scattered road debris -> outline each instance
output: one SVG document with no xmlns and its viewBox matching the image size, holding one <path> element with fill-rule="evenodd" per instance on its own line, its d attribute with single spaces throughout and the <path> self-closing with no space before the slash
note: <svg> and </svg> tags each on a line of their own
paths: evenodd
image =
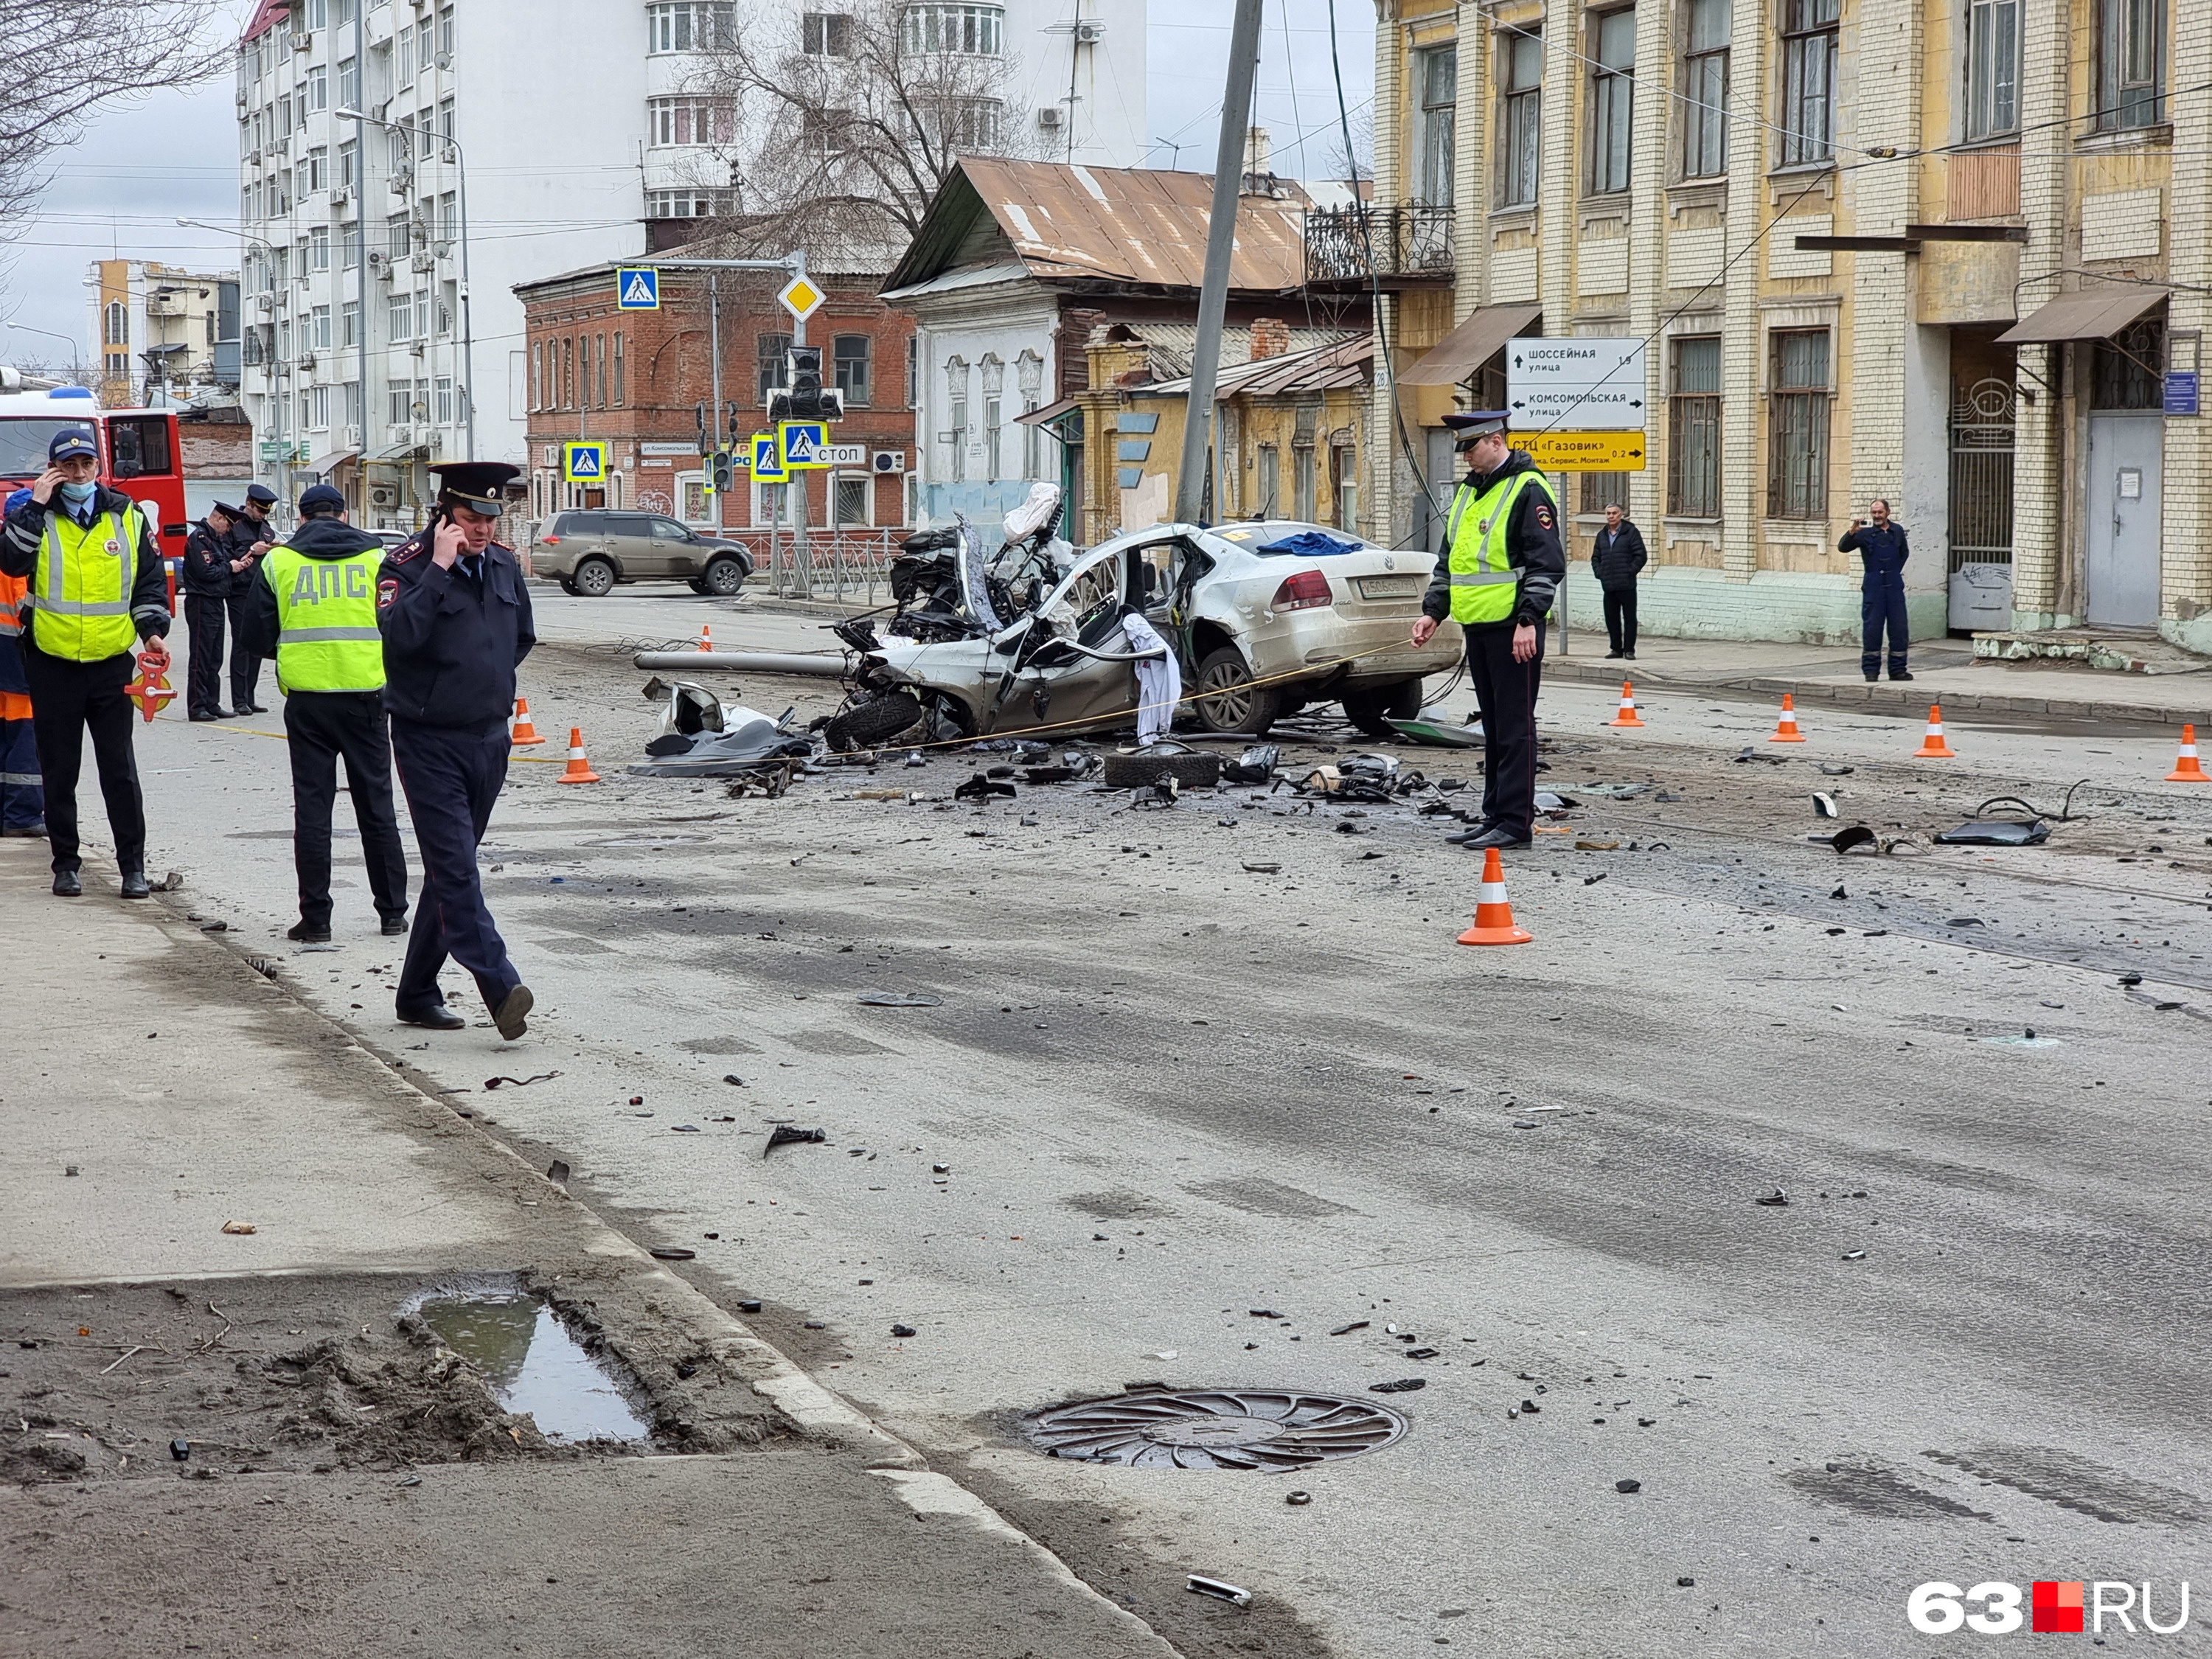
<svg viewBox="0 0 2212 1659">
<path fill-rule="evenodd" d="M 1282 867 L 1279 862 L 1267 861 L 1248 861 L 1243 863 L 1241 867 L 1246 872 L 1272 875 L 1279 873 Z"/>
<path fill-rule="evenodd" d="M 1191 1591 L 1229 1602 L 1240 1607 L 1249 1606 L 1254 1597 L 1251 1591 L 1217 1580 L 1194 1574 L 1188 1578 L 1188 1589 Z"/>
<path fill-rule="evenodd" d="M 778 1147 L 786 1145 L 808 1143 L 824 1143 L 827 1139 L 826 1132 L 819 1128 L 802 1128 L 786 1124 L 779 1124 L 774 1127 L 763 1152 L 763 1158 Z"/>
<path fill-rule="evenodd" d="M 1311 1493 L 1304 1490 L 1295 1490 L 1285 1494 L 1285 1504 L 1293 1506 L 1302 1506 L 1311 1504 L 1312 1499 Z"/>
<path fill-rule="evenodd" d="M 555 1185 L 565 1185 L 571 1176 L 571 1167 L 565 1160 L 555 1159 L 549 1166 L 546 1171 L 546 1179 Z"/>
<path fill-rule="evenodd" d="M 1332 1336 L 1339 1336 L 1369 1328 L 1370 1321 L 1360 1320 L 1346 1324 L 1331 1330 L 1328 1334 Z"/>
<path fill-rule="evenodd" d="M 654 1246 L 648 1249 L 648 1254 L 655 1260 L 672 1261 L 691 1261 L 696 1258 L 696 1251 L 687 1247 L 665 1246 Z"/>
<path fill-rule="evenodd" d="M 1786 1193 L 1778 1186 L 1754 1198 L 1754 1203 L 1762 1206 L 1777 1207 L 1788 1206 L 1790 1201 Z"/>
<path fill-rule="evenodd" d="M 861 994 L 856 1000 L 863 1006 L 900 1008 L 915 1007 L 933 1007 L 941 1006 L 943 999 L 933 994 L 911 993 L 867 992 Z"/>
<path fill-rule="evenodd" d="M 220 1229 L 223 1234 L 238 1236 L 252 1235 L 258 1231 L 257 1224 L 235 1219 L 225 1221 Z"/>
<path fill-rule="evenodd" d="M 1632 1478 L 1624 1478 L 1615 1480 L 1614 1486 L 1616 1492 L 1624 1494 L 1631 1494 L 1639 1492 L 1641 1488 L 1641 1481 Z"/>
<path fill-rule="evenodd" d="M 915 1328 L 902 1323 L 895 1323 L 890 1328 L 890 1334 L 895 1338 L 910 1338 L 918 1334 Z"/>
<path fill-rule="evenodd" d="M 563 1074 L 561 1071 L 556 1070 L 520 1079 L 501 1075 L 486 1079 L 482 1086 L 485 1091 L 492 1091 L 504 1085 L 520 1087 L 538 1082 L 557 1079 Z"/>
<path fill-rule="evenodd" d="M 1838 808 L 1832 794 L 1824 792 L 1814 792 L 1811 797 L 1817 816 L 1824 818 L 1833 819 L 1839 817 Z"/>
<path fill-rule="evenodd" d="M 1426 1378 L 1412 1377 L 1370 1384 L 1370 1391 L 1380 1393 L 1395 1393 L 1416 1391 L 1426 1388 Z"/>
</svg>

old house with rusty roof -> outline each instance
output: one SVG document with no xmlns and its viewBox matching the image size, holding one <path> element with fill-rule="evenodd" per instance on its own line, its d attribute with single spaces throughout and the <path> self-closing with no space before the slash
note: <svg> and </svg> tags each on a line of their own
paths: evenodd
<svg viewBox="0 0 2212 1659">
<path fill-rule="evenodd" d="M 1096 415 L 1079 401 L 1091 383 L 1086 348 L 1096 330 L 1120 324 L 1147 341 L 1164 374 L 1188 374 L 1212 184 L 1206 174 L 969 157 L 940 191 L 881 297 L 917 319 L 915 353 L 918 523 L 941 523 L 961 512 L 981 522 L 1003 515 L 1038 479 L 1060 483 L 1069 494 L 1071 531 L 1087 540 L 1119 521 L 1121 501 L 1087 496 L 1085 453 L 1091 445 L 1115 447 L 1115 434 L 1088 429 Z M 1290 344 L 1304 349 L 1368 330 L 1366 303 L 1358 295 L 1308 299 L 1302 291 L 1306 191 L 1264 173 L 1247 173 L 1231 277 L 1223 366 L 1244 362 L 1255 322 L 1289 317 Z"/>
</svg>

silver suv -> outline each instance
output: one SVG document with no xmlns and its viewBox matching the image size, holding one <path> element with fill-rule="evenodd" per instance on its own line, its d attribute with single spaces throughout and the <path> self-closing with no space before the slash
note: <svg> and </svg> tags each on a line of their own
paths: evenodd
<svg viewBox="0 0 2212 1659">
<path fill-rule="evenodd" d="M 569 594 L 596 598 L 608 594 L 617 583 L 672 578 L 684 580 L 700 594 L 726 597 L 737 594 L 752 571 L 752 557 L 742 544 L 703 537 L 676 520 L 653 514 L 607 508 L 560 512 L 538 539 L 532 551 L 533 574 L 555 578 Z"/>
</svg>

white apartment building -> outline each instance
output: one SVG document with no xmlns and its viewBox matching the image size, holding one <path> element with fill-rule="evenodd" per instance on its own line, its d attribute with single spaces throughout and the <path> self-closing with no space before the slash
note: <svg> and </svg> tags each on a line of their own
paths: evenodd
<svg viewBox="0 0 2212 1659">
<path fill-rule="evenodd" d="M 289 496 L 312 474 L 346 490 L 359 523 L 409 525 L 428 495 L 428 464 L 471 456 L 526 465 L 526 378 L 519 282 L 680 242 L 669 222 L 705 216 L 726 205 L 727 125 L 686 88 L 699 85 L 696 52 L 741 24 L 732 0 L 261 0 L 240 41 L 238 76 L 244 305 L 243 397 L 259 437 L 263 480 Z M 915 0 L 907 15 L 1013 57 L 1039 141 L 1109 165 L 1140 161 L 1145 145 L 1145 0 L 1012 0 L 1008 5 Z"/>
</svg>

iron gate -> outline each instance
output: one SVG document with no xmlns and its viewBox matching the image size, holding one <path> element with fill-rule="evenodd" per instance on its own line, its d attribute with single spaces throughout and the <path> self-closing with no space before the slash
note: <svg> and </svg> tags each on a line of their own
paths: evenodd
<svg viewBox="0 0 2212 1659">
<path fill-rule="evenodd" d="M 1951 414 L 1948 502 L 1949 569 L 1954 574 L 1967 564 L 2008 564 L 2012 562 L 2015 392 L 2009 381 L 1990 377 L 1959 394 Z"/>
</svg>

